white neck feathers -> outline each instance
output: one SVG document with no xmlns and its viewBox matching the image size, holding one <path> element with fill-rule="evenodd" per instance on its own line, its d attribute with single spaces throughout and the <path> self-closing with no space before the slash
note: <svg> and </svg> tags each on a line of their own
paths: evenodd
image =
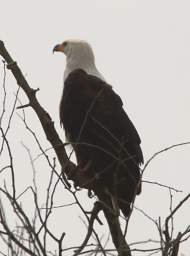
<svg viewBox="0 0 190 256">
<path fill-rule="evenodd" d="M 76 69 L 81 69 L 88 73 L 90 75 L 96 76 L 97 77 L 104 81 L 105 81 L 104 77 L 101 74 L 96 67 L 94 55 L 92 49 L 88 43 L 82 41 L 77 44 L 72 44 L 72 42 L 70 46 L 67 50 L 66 55 L 66 68 L 64 74 L 64 81 L 65 81 L 70 73 Z"/>
</svg>

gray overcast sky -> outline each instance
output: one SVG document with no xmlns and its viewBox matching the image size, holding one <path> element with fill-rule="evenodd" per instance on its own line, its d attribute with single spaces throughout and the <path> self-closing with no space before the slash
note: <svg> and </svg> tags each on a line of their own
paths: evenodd
<svg viewBox="0 0 190 256">
<path fill-rule="evenodd" d="M 34 87 L 41 87 L 38 96 L 40 101 L 51 114 L 56 123 L 57 129 L 62 133 L 59 127 L 58 112 L 59 101 L 62 89 L 63 72 L 65 63 L 64 55 L 52 55 L 52 50 L 54 45 L 68 38 L 77 38 L 84 39 L 90 42 L 95 52 L 97 66 L 107 80 L 121 96 L 126 110 L 140 134 L 142 141 L 142 146 L 146 161 L 155 152 L 170 145 L 190 140 L 190 122 L 189 118 L 190 100 L 190 4 L 189 0 L 112 0 L 50 1 L 0 0 L 0 39 L 4 41 L 11 54 L 21 67 L 29 82 Z M 189 160 L 190 146 L 174 149 L 158 157 L 150 166 L 145 174 L 145 179 L 156 181 L 182 189 L 184 194 L 175 196 L 176 204 L 189 190 Z M 136 204 L 144 209 L 155 218 L 160 215 L 166 216 L 169 210 L 167 206 L 169 198 L 168 191 L 145 184 L 142 195 L 138 198 Z M 134 223 L 129 233 L 130 240 L 136 240 L 137 233 L 133 234 L 133 228 L 138 230 L 139 225 L 143 226 L 141 218 L 138 213 L 134 213 Z M 188 223 L 189 205 L 183 213 L 183 217 L 177 220 L 177 227 L 181 228 Z M 24 139 L 23 132 L 20 126 L 14 128 L 18 138 L 16 144 Z M 138 233 L 138 239 L 150 237 L 146 230 Z M 28 114 L 32 116 L 31 122 L 38 123 L 29 109 Z M 10 76 L 11 86 L 15 81 Z M 15 86 L 11 91 L 15 91 Z"/>
</svg>

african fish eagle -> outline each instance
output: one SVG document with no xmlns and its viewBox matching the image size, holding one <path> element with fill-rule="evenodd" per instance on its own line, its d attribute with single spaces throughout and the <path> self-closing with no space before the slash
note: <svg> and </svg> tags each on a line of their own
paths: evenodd
<svg viewBox="0 0 190 256">
<path fill-rule="evenodd" d="M 140 166 L 143 162 L 143 155 L 140 146 L 141 141 L 136 129 L 123 108 L 123 104 L 121 98 L 117 95 L 98 70 L 95 64 L 95 58 L 91 47 L 86 41 L 80 40 L 68 40 L 55 46 L 53 51 L 62 52 L 66 55 L 66 67 L 64 73 L 64 83 L 63 92 L 60 104 L 60 120 L 63 125 L 67 139 L 71 144 L 76 155 L 77 163 L 81 170 L 84 170 L 84 174 L 88 176 L 88 185 L 101 200 L 101 192 L 106 196 L 112 196 L 116 198 L 117 204 L 124 216 L 128 217 L 134 197 L 141 192 L 141 181 Z"/>
</svg>

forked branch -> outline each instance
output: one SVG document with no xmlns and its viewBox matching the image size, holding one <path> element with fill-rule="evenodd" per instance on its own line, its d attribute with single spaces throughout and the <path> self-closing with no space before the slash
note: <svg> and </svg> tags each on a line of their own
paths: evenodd
<svg viewBox="0 0 190 256">
<path fill-rule="evenodd" d="M 85 181 L 84 172 L 81 172 L 79 168 L 72 162 L 71 162 L 66 153 L 65 149 L 65 145 L 60 139 L 58 134 L 55 129 L 54 124 L 50 116 L 46 110 L 41 106 L 36 97 L 36 92 L 40 89 L 32 89 L 29 85 L 17 63 L 13 60 L 9 53 L 6 49 L 3 42 L 0 40 L 0 54 L 3 58 L 7 64 L 7 68 L 10 69 L 16 80 L 19 87 L 21 87 L 27 96 L 29 101 L 30 102 L 20 107 L 21 108 L 30 107 L 34 110 L 37 115 L 45 133 L 48 141 L 49 141 L 55 151 L 56 154 L 63 171 L 63 179 L 66 187 L 71 187 L 67 180 L 64 174 L 65 174 L 77 184 L 82 188 L 84 184 L 89 184 L 88 176 Z M 119 256 L 131 256 L 130 250 L 126 242 L 121 230 L 118 218 L 118 216 L 116 216 L 107 209 L 103 209 L 106 218 L 109 226 L 112 237 L 113 242 L 117 249 Z M 82 245 L 81 249 L 75 254 L 79 254 L 81 250 L 84 246 Z M 84 186 L 88 189 L 88 185 Z M 95 216 L 99 210 L 97 210 L 96 214 L 92 216 Z M 93 222 L 95 217 L 92 217 Z M 85 239 L 88 240 L 89 236 Z M 90 229 L 89 233 L 92 231 Z M 84 245 L 86 242 L 84 240 Z"/>
</svg>

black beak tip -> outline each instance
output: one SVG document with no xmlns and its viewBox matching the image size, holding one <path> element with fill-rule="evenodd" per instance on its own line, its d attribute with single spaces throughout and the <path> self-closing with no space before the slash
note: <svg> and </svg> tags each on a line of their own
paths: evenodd
<svg viewBox="0 0 190 256">
<path fill-rule="evenodd" d="M 58 51 L 58 46 L 60 45 L 56 45 L 53 49 L 53 55 L 54 53 L 54 52 Z"/>
</svg>

